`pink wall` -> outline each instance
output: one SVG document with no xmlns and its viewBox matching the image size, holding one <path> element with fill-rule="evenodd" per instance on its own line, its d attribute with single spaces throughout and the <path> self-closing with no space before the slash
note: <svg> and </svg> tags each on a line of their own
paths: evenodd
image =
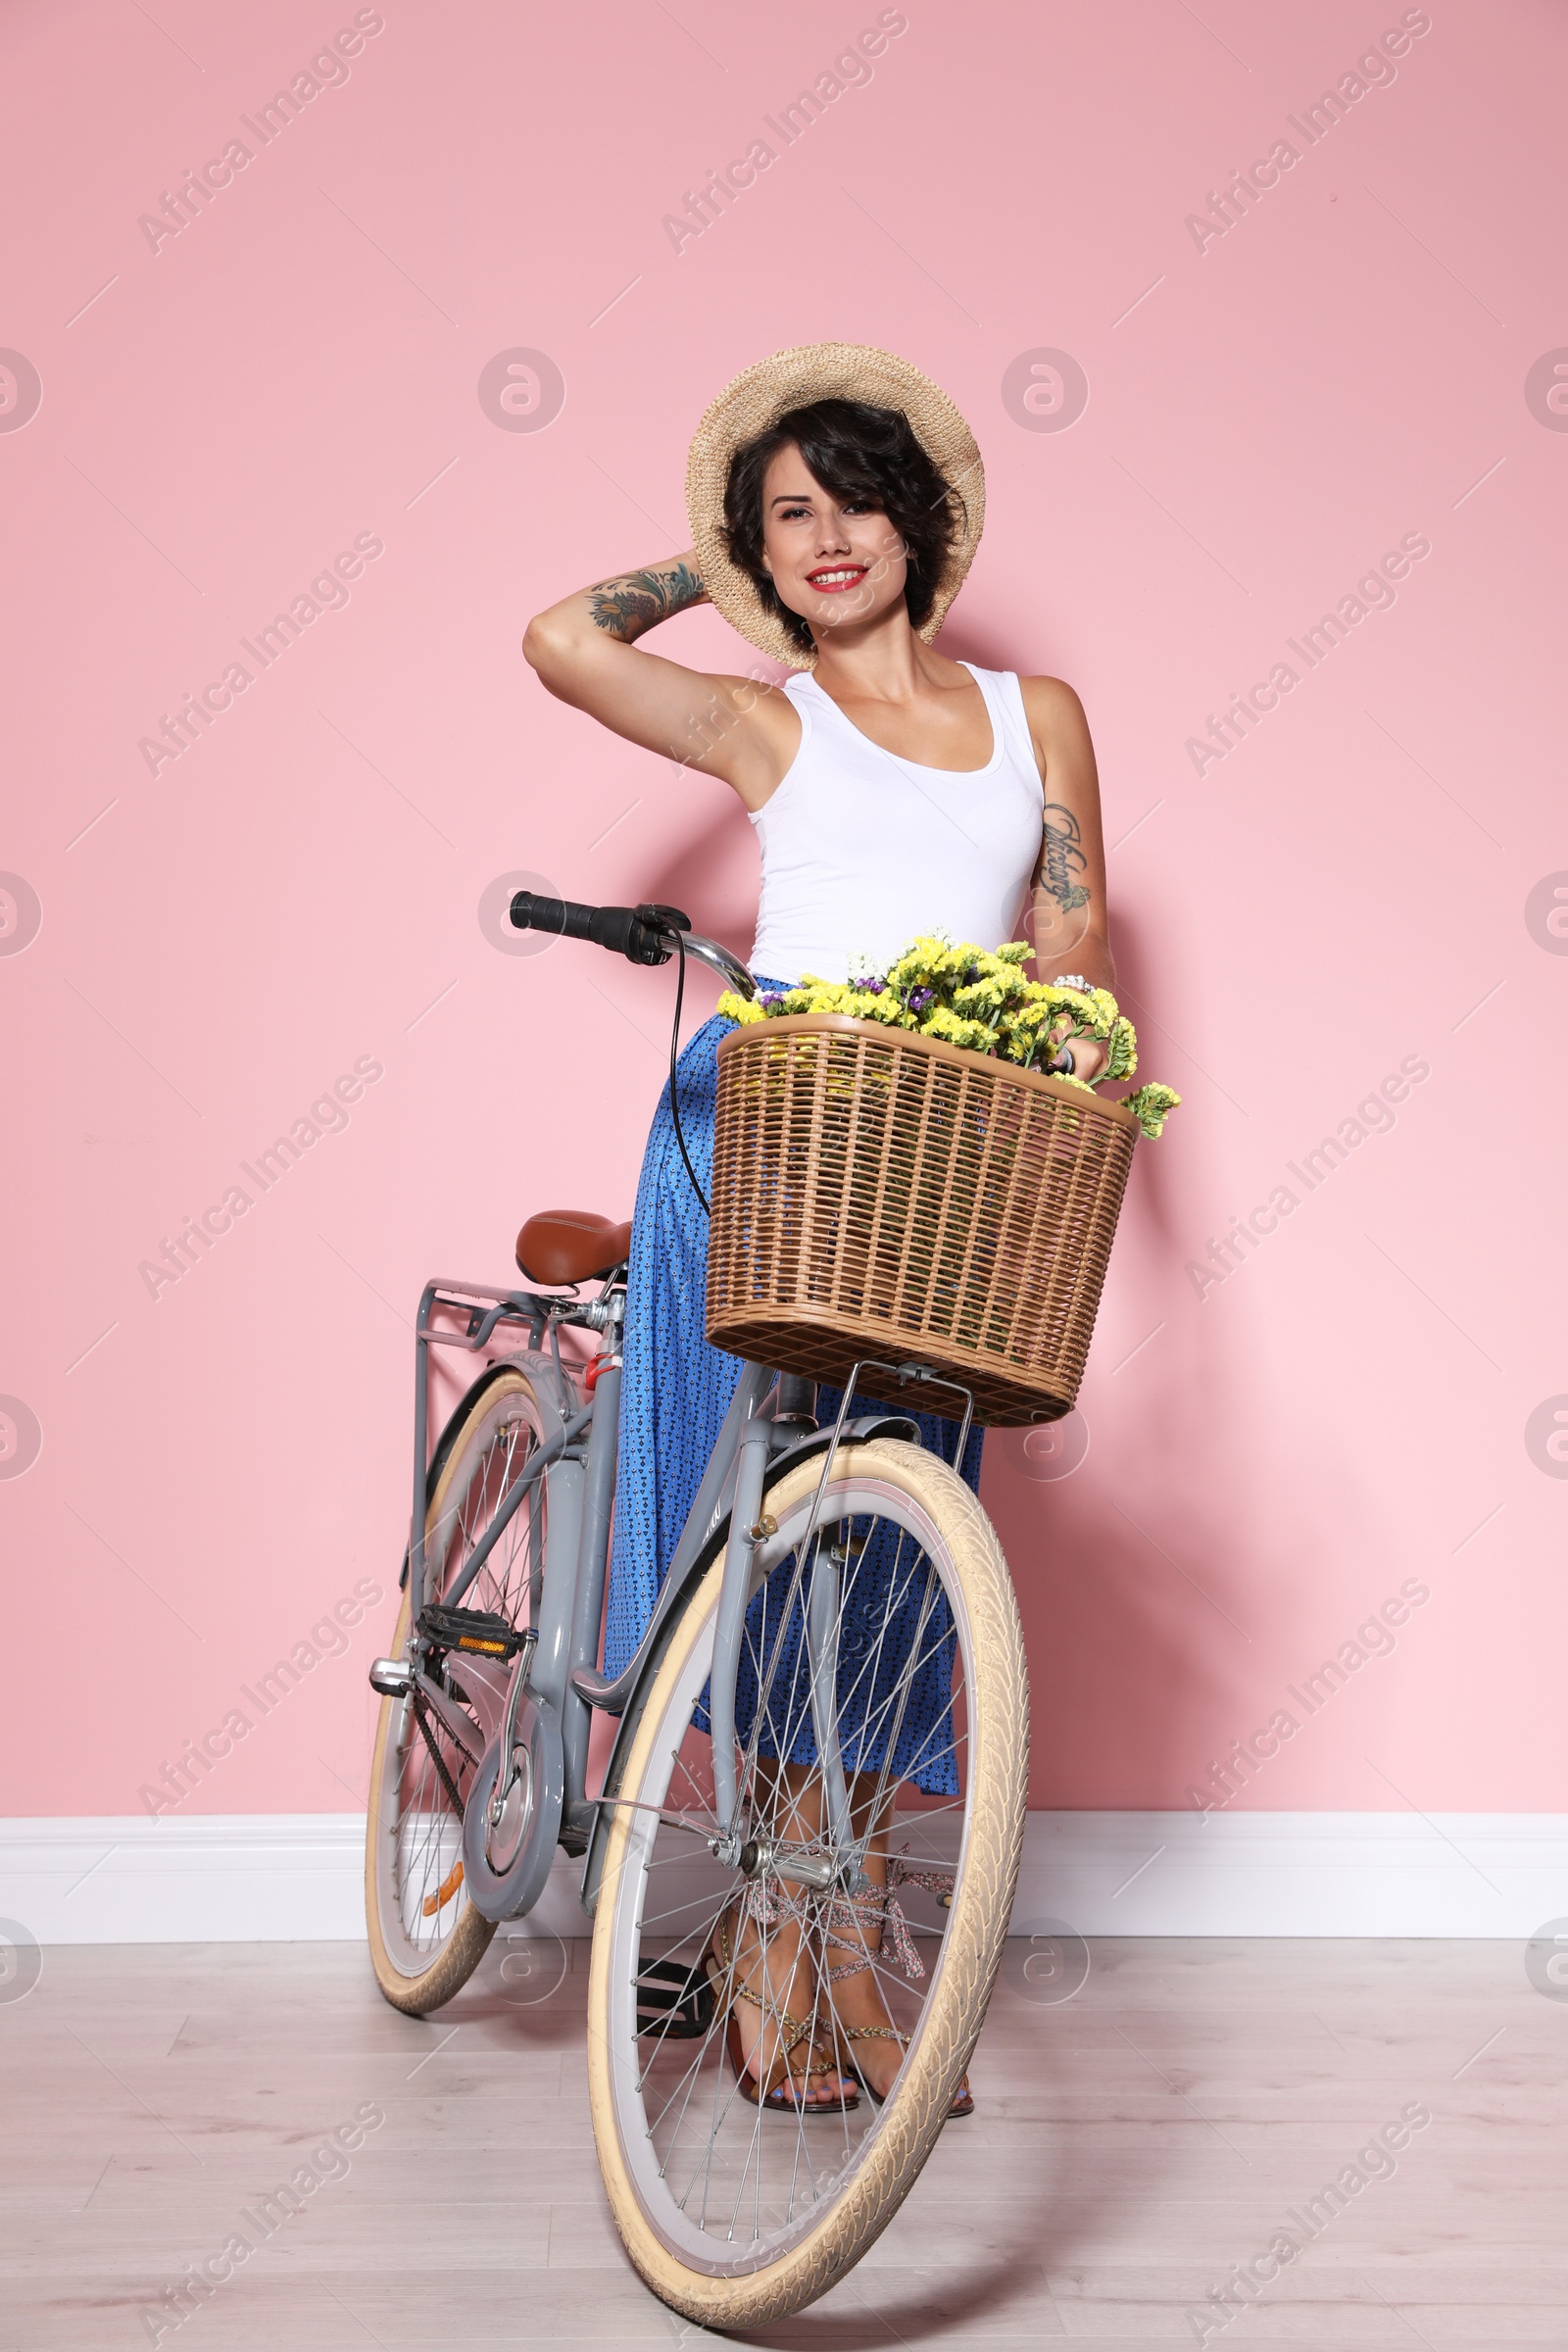
<svg viewBox="0 0 1568 2352">
<path fill-rule="evenodd" d="M 480 933 L 480 895 L 518 867 L 584 899 L 672 898 L 744 950 L 756 878 L 751 833 L 723 790 L 615 742 L 542 694 L 517 652 L 528 613 L 575 584 L 685 545 L 681 484 L 690 428 L 719 383 L 772 347 L 826 336 L 890 345 L 953 391 L 984 447 L 991 521 L 945 645 L 987 664 L 1064 674 L 1084 695 L 1102 754 L 1117 946 L 1153 1074 L 1187 1096 L 1164 1144 L 1142 1152 L 1082 1404 L 1091 1449 L 1068 1479 L 1037 1479 L 994 1442 L 986 1495 L 1017 1570 L 1035 1672 L 1038 1804 L 1175 1808 L 1226 1749 L 1287 1709 L 1299 1723 L 1238 1801 L 1265 1807 L 1568 1807 L 1560 1725 L 1564 1473 L 1545 1444 L 1568 1383 L 1561 1250 L 1563 932 L 1562 555 L 1568 415 L 1547 398 L 1568 329 L 1560 277 L 1562 13 L 1542 0 L 1434 0 L 1429 26 L 1314 144 L 1290 122 L 1412 12 L 1389 5 L 926 5 L 791 147 L 763 126 L 879 17 L 875 3 L 582 11 L 390 1 L 347 70 L 266 145 L 243 122 L 366 12 L 287 1 L 266 11 L 31 2 L 0 25 L 9 273 L 0 342 L 31 364 L 0 379 L 8 669 L 2 867 L 24 879 L 0 956 L 8 1103 L 6 1306 L 0 1375 L 30 1469 L 0 1481 L 11 1596 L 6 1809 L 135 1813 L 139 1788 L 366 1578 L 392 1587 L 404 1509 L 411 1307 L 431 1270 L 504 1279 L 520 1216 L 563 1201 L 625 1212 L 660 1073 L 671 980 L 566 948 L 508 958 Z M 383 1605 L 218 1768 L 188 1810 L 343 1810 L 362 1795 L 369 1712 L 361 1661 L 386 1633 Z M 177 1283 L 151 1297 L 137 1268 L 356 1065 L 376 1071 L 349 1113 Z M 1411 533 L 1430 550 L 1314 669 L 1287 648 Z M 544 430 L 504 430 L 483 371 L 518 348 L 549 355 L 565 402 Z M 1314 1715 L 1287 1695 L 1411 1580 L 1429 1594 Z M 1311 1194 L 1288 1170 L 1412 1057 L 1428 1074 Z M 676 246 L 662 218 L 759 136 L 783 151 L 719 220 Z M 269 669 L 241 646 L 356 545 L 373 559 Z M 254 678 L 182 755 L 150 770 L 138 743 L 237 659 Z M 139 218 L 236 136 L 255 152 L 187 227 L 152 242 Z M 1284 1184 L 1300 1204 L 1202 1297 L 1187 1262 Z M 1090 393 L 1066 430 L 1009 397 L 1041 350 L 1070 354 Z M 1221 759 L 1187 744 L 1281 661 L 1300 681 Z M 1187 220 L 1282 138 L 1301 153 L 1222 235 Z M 670 629 L 670 651 L 742 667 L 752 655 L 707 612 Z"/>
</svg>

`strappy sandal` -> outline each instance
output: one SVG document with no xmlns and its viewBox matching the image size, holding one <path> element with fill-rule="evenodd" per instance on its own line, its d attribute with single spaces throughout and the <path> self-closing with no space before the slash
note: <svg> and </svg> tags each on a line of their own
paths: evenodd
<svg viewBox="0 0 1568 2352">
<path fill-rule="evenodd" d="M 740 1984 L 730 1940 L 727 1912 L 719 1918 L 715 1933 L 718 1951 L 710 1944 L 705 1956 L 705 1969 L 718 2008 L 725 2014 L 725 2048 L 743 2097 L 754 2105 L 778 2114 L 840 2116 L 858 2106 L 858 2074 L 836 2097 L 815 2099 L 791 2093 L 793 2088 L 802 2093 L 812 2073 L 828 2077 L 854 2071 L 838 2067 L 835 2052 L 821 2062 L 824 2046 L 808 2026 Z M 766 2012 L 782 2035 L 768 2069 L 768 2081 L 763 2084 L 747 2060 L 735 2007 L 738 1999 Z M 791 2055 L 805 2042 L 809 2063 L 803 2074 L 790 2066 Z"/>
<path fill-rule="evenodd" d="M 872 2026 L 852 2027 L 836 2025 L 836 2036 L 842 2043 L 876 2038 L 890 2038 L 906 2050 L 912 2036 L 893 2028 Z M 959 2120 L 975 2113 L 975 2102 L 964 2076 L 944 2120 Z M 876 2105 L 883 2105 L 885 2096 L 855 2064 L 851 2057 L 842 2070 L 864 2089 Z"/>
<path fill-rule="evenodd" d="M 890 1865 L 890 1888 L 856 1896 L 838 1895 L 829 1906 L 825 1928 L 825 1942 L 855 1955 L 846 1961 L 829 1965 L 824 1973 L 829 1984 L 870 1971 L 872 1963 L 865 1924 L 873 1923 L 878 1938 L 875 1950 L 880 1953 L 883 1929 L 891 1931 L 894 1954 L 906 1975 L 915 1980 L 925 1974 L 901 1908 L 890 1889 L 900 1882 L 930 1884 L 934 1874 L 912 1872 L 894 1860 Z M 890 2025 L 851 2026 L 834 2019 L 835 2039 L 843 2045 L 872 2039 L 891 2039 L 906 2050 L 912 2037 Z M 964 2076 L 944 2120 L 959 2120 L 975 2113 L 975 2102 Z M 854 2063 L 853 2054 L 846 2057 L 841 2071 L 851 2076 L 879 2107 L 885 2097 Z M 951 1877 L 944 1884 L 951 1894 Z"/>
</svg>

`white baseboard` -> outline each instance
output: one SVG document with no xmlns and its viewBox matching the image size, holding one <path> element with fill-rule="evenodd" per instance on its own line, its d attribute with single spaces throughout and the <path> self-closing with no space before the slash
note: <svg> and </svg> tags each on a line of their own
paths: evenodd
<svg viewBox="0 0 1568 2352">
<path fill-rule="evenodd" d="M 1568 1916 L 1568 1814 L 1224 1813 L 1206 1818 L 1184 1812 L 1038 1812 L 1030 1815 L 1012 1933 L 1032 1936 L 1063 1923 L 1084 1936 L 1529 1937 L 1547 1920 Z M 356 1940 L 363 1937 L 363 1816 L 331 1815 L 144 1817 L 0 1820 L 0 1936 L 12 1921 L 39 1943 Z M 561 1856 L 530 1927 L 566 1937 L 588 1932 L 576 1895 L 582 1867 Z"/>
<path fill-rule="evenodd" d="M 1408 1812 L 1233 1812 L 1206 1816 L 1184 1812 L 1043 1812 L 1029 1815 L 1012 1933 L 1038 1934 L 1044 1917 L 1064 1921 L 1086 1936 L 1438 1937 L 1529 1938 L 1547 1919 L 1568 1915 L 1568 1813 L 1413 1815 Z"/>
</svg>

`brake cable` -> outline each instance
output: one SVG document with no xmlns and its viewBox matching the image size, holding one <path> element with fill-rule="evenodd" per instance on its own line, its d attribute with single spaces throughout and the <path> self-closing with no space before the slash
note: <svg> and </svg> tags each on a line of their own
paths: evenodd
<svg viewBox="0 0 1568 2352">
<path fill-rule="evenodd" d="M 678 976 L 671 1035 L 669 1072 L 669 1102 L 675 1137 L 688 1177 L 705 1213 L 710 1217 L 710 1203 L 697 1176 L 682 1129 L 678 1102 L 677 1057 L 686 967 L 685 937 L 678 927 L 671 926 L 679 955 Z"/>
</svg>

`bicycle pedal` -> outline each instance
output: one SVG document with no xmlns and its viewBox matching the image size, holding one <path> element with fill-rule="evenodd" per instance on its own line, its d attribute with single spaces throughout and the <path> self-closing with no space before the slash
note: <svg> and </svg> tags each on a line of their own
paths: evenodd
<svg viewBox="0 0 1568 2352">
<path fill-rule="evenodd" d="M 518 1630 L 498 1613 L 431 1604 L 422 1609 L 418 1622 L 418 1632 L 443 1651 L 482 1656 L 505 1662 L 514 1657 L 536 1638 L 532 1628 Z"/>
<path fill-rule="evenodd" d="M 711 2031 L 715 2010 L 713 1991 L 700 1963 L 692 1966 L 662 1959 L 642 1959 L 635 1984 L 639 2035 L 657 2035 L 662 2039 L 702 2038 Z"/>
</svg>

